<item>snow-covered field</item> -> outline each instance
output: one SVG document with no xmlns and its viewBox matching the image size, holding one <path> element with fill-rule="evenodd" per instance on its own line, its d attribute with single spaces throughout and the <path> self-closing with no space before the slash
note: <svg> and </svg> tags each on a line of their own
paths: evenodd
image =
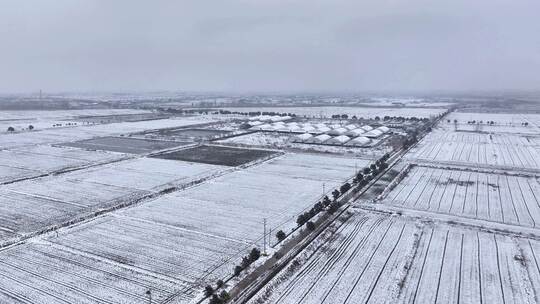
<svg viewBox="0 0 540 304">
<path fill-rule="evenodd" d="M 233 265 L 253 246 L 260 246 L 263 231 L 262 220 L 268 218 L 268 228 L 289 228 L 293 226 L 297 213 L 313 205 L 322 193 L 323 182 L 328 192 L 354 174 L 355 169 L 367 165 L 367 161 L 358 159 L 298 154 L 286 154 L 258 165 L 228 173 L 188 189 L 160 196 L 156 199 L 105 215 L 87 223 L 60 229 L 57 234 L 53 233 L 0 252 L 0 281 L 0 290 L 17 299 L 27 299 L 31 303 L 55 303 L 59 302 L 80 303 L 144 303 L 144 293 L 150 288 L 157 299 L 163 300 L 175 293 L 180 294 L 175 300 L 181 302 L 193 300 L 205 285 L 231 274 Z M 93 170 L 86 170 L 65 174 L 57 180 L 44 179 L 45 184 L 39 184 L 38 179 L 21 188 L 34 201 L 21 210 L 20 215 L 37 217 L 41 214 L 36 206 L 43 206 L 41 200 L 54 205 L 57 201 L 64 206 L 60 211 L 73 210 L 72 206 L 84 208 L 86 203 L 94 202 L 102 207 L 102 201 L 115 197 L 107 192 L 108 187 L 131 194 L 138 191 L 146 193 L 167 182 L 179 182 L 184 174 L 191 180 L 194 176 L 208 174 L 222 167 L 167 160 L 145 158 L 126 161 Z M 19 198 L 8 203 L 3 209 L 7 211 Z M 3 189 L 11 195 L 20 195 L 13 189 Z M 24 222 L 39 222 L 38 218 L 30 218 Z"/>
<path fill-rule="evenodd" d="M 120 203 L 125 203 L 168 187 L 187 184 L 194 180 L 209 176 L 224 169 L 224 167 L 204 164 L 149 158 L 137 158 L 62 174 L 24 181 L 6 185 L 0 187 L 0 213 L 2 220 L 0 224 L 0 241 L 4 241 L 29 233 L 82 216 L 103 208 L 115 206 Z"/>
<path fill-rule="evenodd" d="M 440 123 L 439 127 L 446 130 L 456 130 L 474 131 L 479 130 L 485 132 L 501 133 L 524 134 L 533 134 L 540 135 L 540 114 L 509 114 L 487 113 L 468 113 L 452 112 Z M 487 124 L 493 120 L 494 124 Z M 481 125 L 477 123 L 482 122 Z M 468 122 L 474 122 L 474 124 Z"/>
<path fill-rule="evenodd" d="M 540 291 L 540 272 L 537 261 L 540 250 L 540 241 L 511 237 L 503 235 L 464 229 L 438 224 L 426 224 L 387 216 L 355 214 L 351 219 L 338 229 L 328 242 L 315 246 L 307 250 L 297 259 L 299 263 L 293 263 L 274 278 L 250 303 L 434 303 L 535 303 Z"/>
<path fill-rule="evenodd" d="M 86 110 L 59 110 L 41 111 L 37 110 L 27 111 L 0 111 L 0 133 L 7 132 L 8 127 L 13 127 L 16 131 L 27 130 L 30 125 L 34 126 L 34 130 L 39 130 L 43 129 L 54 128 L 53 126 L 58 124 L 65 126 L 83 125 L 83 123 L 75 121 L 72 120 L 82 116 L 101 116 L 122 115 L 145 114 L 149 114 L 153 112 L 147 110 L 129 109 L 90 109 Z"/>
<path fill-rule="evenodd" d="M 453 124 L 454 119 L 461 123 L 465 123 L 468 121 L 484 121 L 482 122 L 493 121 L 497 125 L 520 126 L 522 122 L 527 122 L 534 127 L 540 120 L 540 114 L 527 114 L 517 113 L 513 114 L 493 113 L 474 113 L 452 112 L 444 119 L 450 119 Z"/>
<path fill-rule="evenodd" d="M 354 174 L 356 168 L 361 169 L 370 162 L 359 159 L 297 154 L 287 154 L 257 166 L 227 174 L 187 190 L 167 195 L 135 208 L 126 209 L 122 214 L 146 219 L 241 241 L 253 242 L 262 237 L 263 219 L 267 217 L 267 228 L 275 231 L 279 229 L 288 230 L 294 223 L 298 214 L 306 208 L 311 207 L 322 194 L 324 183 L 325 191 L 331 191 Z"/>
<path fill-rule="evenodd" d="M 131 122 L 125 122 L 100 125 L 91 125 L 68 128 L 50 129 L 39 131 L 9 134 L 0 134 L 0 147 L 4 149 L 31 145 L 48 144 L 76 141 L 96 137 L 117 135 L 156 129 L 178 127 L 212 122 L 215 119 L 199 116 L 201 117 L 188 117 Z"/>
<path fill-rule="evenodd" d="M 411 152 L 407 157 L 412 159 L 425 160 L 439 162 L 459 163 L 477 166 L 500 167 L 519 170 L 523 168 L 530 169 L 540 169 L 540 146 L 537 140 L 522 136 L 507 134 L 487 134 L 463 132 L 446 132 L 439 130 L 435 130 L 424 138 Z"/>
<path fill-rule="evenodd" d="M 380 107 L 336 107 L 326 106 L 324 107 L 244 107 L 224 108 L 225 110 L 241 112 L 251 112 L 256 111 L 267 112 L 290 113 L 296 114 L 297 116 L 316 117 L 330 117 L 337 114 L 346 114 L 350 117 L 355 116 L 359 118 L 374 118 L 378 116 L 381 118 L 385 116 L 398 116 L 407 117 L 428 118 L 431 116 L 436 116 L 446 111 L 445 109 L 437 108 L 420 108 L 390 107 L 386 108 Z"/>
<path fill-rule="evenodd" d="M 152 112 L 148 110 L 132 109 L 85 109 L 81 110 L 6 110 L 0 111 L 1 116 L 3 120 L 35 119 L 69 119 L 81 116 L 96 116 L 119 115 L 139 114 L 150 113 Z"/>
<path fill-rule="evenodd" d="M 532 177 L 476 172 L 465 170 L 450 170 L 415 166 L 401 182 L 383 199 L 382 203 L 418 210 L 449 214 L 461 217 L 480 219 L 527 227 L 537 227 L 540 223 L 540 179 Z"/>
<path fill-rule="evenodd" d="M 59 147 L 55 147 L 47 145 L 40 145 L 38 146 L 31 146 L 11 149 L 9 150 L 0 150 L 0 183 L 50 173 L 55 171 L 101 163 L 109 162 L 123 158 L 125 155 L 117 153 L 111 153 Z"/>
<path fill-rule="evenodd" d="M 0 303 L 48 304 L 65 303 L 136 303 L 145 304 L 149 303 L 149 298 L 146 292 L 150 290 L 153 303 L 160 303 L 176 293 L 180 293 L 179 300 L 187 299 L 182 295 L 190 293 L 185 283 L 178 279 L 167 276 L 159 276 L 142 268 L 126 266 L 118 263 L 112 263 L 99 255 L 75 251 L 71 248 L 55 244 L 51 242 L 33 242 L 3 250 L 0 255 Z M 106 237 L 101 236 L 103 241 Z"/>
</svg>

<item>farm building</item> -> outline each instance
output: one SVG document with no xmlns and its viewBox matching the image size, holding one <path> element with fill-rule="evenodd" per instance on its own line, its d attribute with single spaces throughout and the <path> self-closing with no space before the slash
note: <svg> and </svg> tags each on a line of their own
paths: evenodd
<svg viewBox="0 0 540 304">
<path fill-rule="evenodd" d="M 377 129 L 375 129 L 363 134 L 363 136 L 370 138 L 378 138 L 382 136 L 383 134 L 383 132 Z"/>
<path fill-rule="evenodd" d="M 310 138 L 305 141 L 307 143 L 321 144 L 330 139 L 331 138 L 333 138 L 329 135 L 325 134 L 323 134 L 313 137 Z"/>
<path fill-rule="evenodd" d="M 325 144 L 342 145 L 349 141 L 350 141 L 350 139 L 349 137 L 344 135 L 339 135 L 341 136 L 334 137 L 326 141 Z"/>
<path fill-rule="evenodd" d="M 303 142 L 307 140 L 308 139 L 313 137 L 314 136 L 308 133 L 304 133 L 299 135 L 298 135 L 293 138 L 293 142 Z"/>
<path fill-rule="evenodd" d="M 333 129 L 325 133 L 328 133 L 326 134 L 337 136 L 342 135 L 348 131 L 346 128 L 335 128 L 337 129 Z"/>
<path fill-rule="evenodd" d="M 367 132 L 371 131 L 372 130 L 374 129 L 370 126 L 368 125 L 364 125 L 366 126 L 360 127 Z"/>
<path fill-rule="evenodd" d="M 343 135 L 346 135 L 351 137 L 355 137 L 360 136 L 364 133 L 365 133 L 365 130 L 364 130 L 360 128 L 356 129 L 350 130 Z"/>
<path fill-rule="evenodd" d="M 346 143 L 347 146 L 354 146 L 358 147 L 359 146 L 363 146 L 367 145 L 372 141 L 368 138 L 363 136 L 361 136 L 353 139 Z"/>
</svg>

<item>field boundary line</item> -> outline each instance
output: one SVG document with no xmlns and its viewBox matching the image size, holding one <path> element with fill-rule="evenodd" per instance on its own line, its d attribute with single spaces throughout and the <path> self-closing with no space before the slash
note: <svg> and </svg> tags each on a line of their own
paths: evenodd
<svg viewBox="0 0 540 304">
<path fill-rule="evenodd" d="M 460 227 L 466 229 L 473 229 L 493 233 L 511 236 L 540 240 L 540 229 L 531 227 L 524 227 L 522 226 L 468 217 L 464 215 L 453 215 L 441 212 L 418 210 L 409 208 L 405 208 L 374 203 L 369 203 L 356 206 L 354 208 L 366 211 L 387 214 L 396 214 L 424 222 L 435 222 Z"/>
</svg>

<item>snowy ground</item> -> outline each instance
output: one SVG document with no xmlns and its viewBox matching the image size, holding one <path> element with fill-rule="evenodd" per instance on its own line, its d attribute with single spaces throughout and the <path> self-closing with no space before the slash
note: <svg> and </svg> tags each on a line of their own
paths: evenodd
<svg viewBox="0 0 540 304">
<path fill-rule="evenodd" d="M 537 263 L 540 246 L 539 241 L 465 229 L 439 224 L 429 224 L 380 215 L 355 214 L 351 219 L 338 229 L 328 242 L 321 241 L 319 246 L 314 245 L 275 278 L 253 299 L 250 303 L 535 303 L 540 291 L 540 270 Z"/>
<path fill-rule="evenodd" d="M 492 133 L 455 132 L 450 126 L 441 124 L 405 157 L 417 163 L 400 182 L 378 201 L 373 202 L 357 201 L 353 208 L 353 214 L 343 225 L 336 223 L 306 249 L 255 296 L 250 303 L 499 303 L 537 303 L 540 296 L 540 244 L 537 226 L 540 221 L 540 183 L 538 176 L 540 149 L 538 137 L 540 133 L 529 127 L 525 133 L 524 128 L 507 125 Z M 512 134 L 511 128 L 519 128 L 521 134 Z M 484 114 L 472 114 L 477 121 Z M 498 119 L 513 119 L 506 116 L 497 116 Z M 527 119 L 532 122 L 534 118 L 528 114 Z"/>
<path fill-rule="evenodd" d="M 32 303 L 39 304 L 68 303 L 133 303 L 148 304 L 147 290 L 151 291 L 153 301 L 161 302 L 180 291 L 180 295 L 189 294 L 188 286 L 182 281 L 171 277 L 159 276 L 142 268 L 130 267 L 111 262 L 97 255 L 79 252 L 75 252 L 70 248 L 49 242 L 33 242 L 3 250 L 0 255 L 0 303 Z"/>
<path fill-rule="evenodd" d="M 83 121 L 75 121 L 73 120 L 81 116 L 100 116 L 123 115 L 146 114 L 151 114 L 152 112 L 147 110 L 125 109 L 89 109 L 87 110 L 59 110 L 41 111 L 37 110 L 21 111 L 0 111 L 0 133 L 7 132 L 8 127 L 13 127 L 16 131 L 27 130 L 30 125 L 34 126 L 34 130 L 39 130 L 51 128 L 54 128 L 53 125 L 71 126 L 78 125 L 83 125 Z"/>
<path fill-rule="evenodd" d="M 0 215 L 2 220 L 0 224 L 0 242 L 16 238 L 22 235 L 30 233 L 85 215 L 103 208 L 114 206 L 121 203 L 125 203 L 168 187 L 186 184 L 194 180 L 211 175 L 224 169 L 224 167 L 218 166 L 148 158 L 137 158 L 81 170 L 0 186 Z"/>
<path fill-rule="evenodd" d="M 276 231 L 280 229 L 287 230 L 295 222 L 297 214 L 306 208 L 311 207 L 322 194 L 324 183 L 325 191 L 331 191 L 354 173 L 356 168 L 360 169 L 370 163 L 366 160 L 301 154 L 287 154 L 257 166 L 227 174 L 190 189 L 165 196 L 141 206 L 123 211 L 126 215 L 134 216 L 212 234 L 244 242 L 253 242 L 262 237 L 262 219 L 267 218 L 267 228 Z M 205 221 L 201 221 L 201 212 L 204 212 Z"/>
<path fill-rule="evenodd" d="M 540 146 L 538 141 L 525 136 L 506 134 L 489 134 L 462 132 L 442 131 L 437 129 L 425 137 L 411 152 L 407 157 L 411 159 L 425 160 L 444 163 L 458 163 L 476 166 L 499 167 L 510 169 L 519 170 L 523 168 L 528 169 L 540 169 Z"/>
<path fill-rule="evenodd" d="M 322 193 L 323 182 L 328 192 L 339 185 L 357 169 L 365 165 L 367 161 L 348 158 L 298 154 L 287 154 L 245 169 L 238 169 L 185 190 L 171 193 L 143 203 L 99 217 L 94 220 L 39 237 L 0 252 L 0 296 L 21 300 L 26 299 L 28 303 L 144 303 L 144 291 L 151 289 L 156 299 L 163 300 L 174 294 L 176 302 L 185 302 L 195 299 L 204 286 L 231 274 L 233 266 L 255 243 L 260 246 L 263 231 L 262 220 L 268 218 L 268 228 L 293 228 L 297 213 L 313 205 Z M 3 190 L 11 195 L 27 196 L 35 200 L 22 210 L 20 216 L 35 216 L 25 222 L 35 223 L 43 212 L 29 207 L 43 204 L 38 198 L 52 204 L 62 199 L 60 213 L 91 202 L 98 203 L 111 198 L 107 189 L 148 192 L 173 179 L 175 183 L 199 175 L 214 172 L 217 166 L 187 163 L 178 161 L 143 158 L 127 161 L 97 169 L 81 171 L 63 175 L 61 180 L 51 179 L 37 180 L 21 188 L 30 193 L 15 194 L 13 189 Z M 22 199 L 16 198 L 4 207 L 5 211 Z"/>
<path fill-rule="evenodd" d="M 42 175 L 57 171 L 102 163 L 110 162 L 126 157 L 123 154 L 94 151 L 89 151 L 78 149 L 55 147 L 47 145 L 40 145 L 4 150 L 0 150 L 0 182 L 5 182 Z"/>
<path fill-rule="evenodd" d="M 383 199 L 382 203 L 413 209 L 449 214 L 461 217 L 466 217 L 515 225 L 536 228 L 540 223 L 540 180 L 534 177 L 518 176 L 477 172 L 466 170 L 452 170 L 422 167 L 413 167 L 406 178 Z"/>
<path fill-rule="evenodd" d="M 213 119 L 200 116 L 201 117 L 190 117 L 150 120 L 146 121 L 114 123 L 102 125 L 90 125 L 67 128 L 50 129 L 39 131 L 9 134 L 0 134 L 0 147 L 4 149 L 9 148 L 33 145 L 46 144 L 54 144 L 93 138 L 96 137 L 111 136 L 145 131 L 152 129 L 168 128 L 185 126 L 206 123 L 214 121 Z"/>
<path fill-rule="evenodd" d="M 493 121 L 495 124 L 495 126 L 515 126 L 519 127 L 524 122 L 529 122 L 529 127 L 534 128 L 535 126 L 538 133 L 538 125 L 537 125 L 540 121 L 540 114 L 527 114 L 517 113 L 513 114 L 491 113 L 468 113 L 454 112 L 450 114 L 444 119 L 450 119 L 452 124 L 455 119 L 460 123 L 465 123 L 468 121 L 482 121 L 484 122 L 489 121 Z"/>
</svg>

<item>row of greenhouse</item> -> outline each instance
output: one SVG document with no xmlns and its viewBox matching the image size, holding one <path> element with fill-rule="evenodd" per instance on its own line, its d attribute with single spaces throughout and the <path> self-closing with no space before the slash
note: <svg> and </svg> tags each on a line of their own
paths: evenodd
<svg viewBox="0 0 540 304">
<path fill-rule="evenodd" d="M 370 138 L 362 136 L 357 137 L 353 138 L 345 135 L 333 136 L 327 134 L 313 135 L 308 133 L 304 133 L 294 137 L 293 142 L 301 143 L 314 144 L 338 145 L 353 146 L 358 147 L 365 146 L 369 145 L 372 141 Z"/>
<path fill-rule="evenodd" d="M 359 136 L 370 138 L 378 138 L 391 130 L 385 126 L 374 128 L 368 125 L 361 126 L 353 124 L 344 126 L 336 125 L 329 125 L 322 123 L 317 124 L 292 122 L 288 123 L 281 122 L 277 122 L 269 124 L 258 121 L 250 122 L 251 130 L 296 133 L 303 133 L 315 135 L 343 136 L 350 138 L 361 137 Z"/>
</svg>

